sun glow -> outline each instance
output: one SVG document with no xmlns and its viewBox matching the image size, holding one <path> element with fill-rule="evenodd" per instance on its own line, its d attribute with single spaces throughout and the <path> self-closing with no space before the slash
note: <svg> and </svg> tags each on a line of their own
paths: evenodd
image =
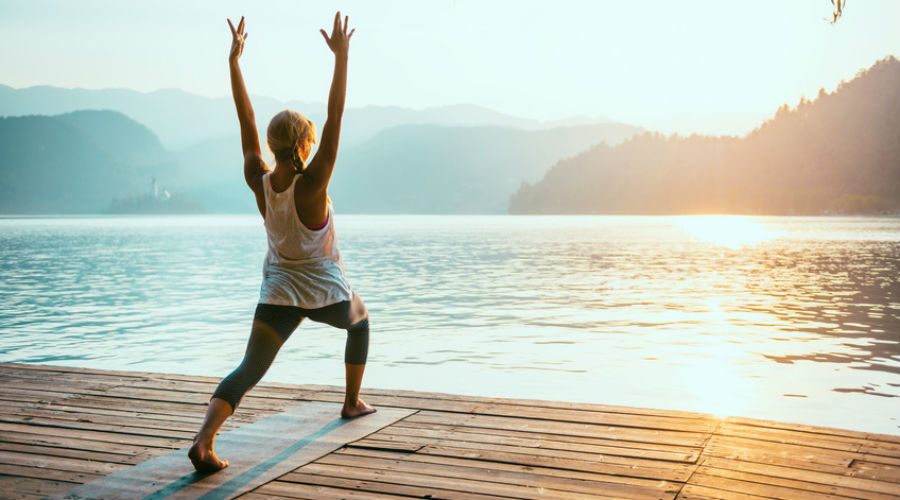
<svg viewBox="0 0 900 500">
<path fill-rule="evenodd" d="M 676 223 L 680 228 L 688 233 L 694 238 L 710 242 L 715 245 L 730 248 L 738 248 L 744 246 L 754 245 L 774 238 L 777 234 L 749 216 L 725 215 L 693 215 L 689 216 L 679 216 Z"/>
<path fill-rule="evenodd" d="M 699 411 L 709 413 L 721 418 L 743 415 L 756 404 L 754 384 L 741 372 L 738 360 L 742 357 L 742 347 L 710 336 L 710 341 L 718 344 L 715 356 L 692 359 L 681 373 L 682 381 L 692 394 L 693 404 Z"/>
</svg>

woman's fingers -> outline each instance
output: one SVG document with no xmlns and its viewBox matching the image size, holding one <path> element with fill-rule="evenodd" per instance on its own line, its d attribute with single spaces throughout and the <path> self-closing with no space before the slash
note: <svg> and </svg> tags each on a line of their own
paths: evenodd
<svg viewBox="0 0 900 500">
<path fill-rule="evenodd" d="M 355 28 L 348 32 L 349 26 L 349 16 L 343 16 L 343 21 L 339 10 L 335 15 L 332 33 L 330 37 L 324 29 L 320 29 L 320 32 L 328 45 L 333 51 L 338 49 L 342 46 L 341 51 L 346 50 L 346 43 L 355 31 Z M 333 46 L 336 42 L 339 45 Z"/>
<path fill-rule="evenodd" d="M 238 26 L 238 28 L 237 30 L 239 34 L 243 34 L 244 29 L 244 25 L 245 21 L 244 20 L 244 16 L 242 16 Z"/>
<path fill-rule="evenodd" d="M 229 26 L 234 37 L 235 35 L 236 37 L 236 32 L 234 27 L 230 19 L 227 19 Z"/>
</svg>

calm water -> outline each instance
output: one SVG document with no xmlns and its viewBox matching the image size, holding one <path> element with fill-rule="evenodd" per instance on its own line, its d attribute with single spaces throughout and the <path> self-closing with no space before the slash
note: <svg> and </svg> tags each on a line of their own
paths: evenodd
<svg viewBox="0 0 900 500">
<path fill-rule="evenodd" d="M 898 434 L 900 422 L 900 221 L 895 218 L 815 218 L 706 216 L 658 217 L 368 216 L 338 215 L 336 223 L 348 277 L 369 306 L 373 331 L 367 386 L 703 411 Z M 225 376 L 240 361 L 258 294 L 266 240 L 259 216 L 174 216 L 170 217 L 0 218 L 0 361 L 7 361 Z M 344 332 L 305 321 L 285 346 L 266 380 L 342 385 Z"/>
</svg>

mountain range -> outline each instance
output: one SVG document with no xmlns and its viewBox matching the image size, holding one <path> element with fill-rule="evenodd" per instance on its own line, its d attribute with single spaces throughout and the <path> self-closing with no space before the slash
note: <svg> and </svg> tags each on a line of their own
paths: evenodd
<svg viewBox="0 0 900 500">
<path fill-rule="evenodd" d="M 181 168 L 174 156 L 163 148 L 156 136 L 144 126 L 117 112 L 103 111 L 77 111 L 54 116 L 0 117 L 0 149 L 3 159 L 0 170 L 0 213 L 17 214 L 101 213 L 108 207 L 113 199 L 147 191 L 152 176 L 173 178 L 180 174 Z"/>
<path fill-rule="evenodd" d="M 829 94 L 822 89 L 814 100 L 802 99 L 794 108 L 784 105 L 746 137 L 665 136 L 625 124 L 580 118 L 562 122 L 542 122 L 514 117 L 471 104 L 417 110 L 394 107 L 349 108 L 346 113 L 339 158 L 329 193 L 339 211 L 353 213 L 759 213 L 772 214 L 897 213 L 900 202 L 900 61 L 888 56 Z M 18 89 L 0 85 L 0 213 L 97 213 L 141 204 L 121 201 L 147 195 L 153 179 L 185 207 L 205 206 L 208 211 L 224 213 L 255 213 L 253 196 L 244 183 L 237 122 L 231 98 L 207 98 L 176 90 L 142 93 L 124 89 L 92 90 L 37 87 Z M 268 117 L 285 108 L 297 108 L 321 126 L 324 116 L 323 104 L 253 97 L 263 133 Z"/>
<path fill-rule="evenodd" d="M 237 118 L 230 98 L 205 98 L 174 89 L 145 93 L 122 89 L 88 90 L 41 86 L 19 89 L 0 85 L 0 115 L 7 116 L 0 139 L 7 154 L 21 161 L 31 158 L 30 168 L 62 176 L 39 192 L 16 174 L 22 165 L 11 161 L 0 164 L 0 192 L 11 193 L 1 206 L 4 213 L 60 211 L 64 213 L 97 211 L 103 196 L 128 196 L 127 189 L 140 189 L 131 195 L 144 193 L 152 177 L 171 190 L 203 204 L 210 212 L 254 213 L 254 198 L 243 182 Z M 341 211 L 363 213 L 505 213 L 509 196 L 523 180 L 535 181 L 556 160 L 578 153 L 602 141 L 617 143 L 642 130 L 637 127 L 582 118 L 547 123 L 519 118 L 474 105 L 457 105 L 415 110 L 396 107 L 349 108 L 345 114 L 341 151 L 330 193 Z M 268 117 L 285 108 L 298 109 L 320 126 L 325 118 L 323 104 L 253 97 L 262 139 Z M 42 123 L 57 128 L 66 116 L 77 116 L 83 121 L 56 132 L 53 139 L 40 136 Z M 88 180 L 103 179 L 109 169 L 116 169 L 118 184 L 90 191 Z M 41 203 L 58 188 L 69 193 L 50 203 Z M 54 155 L 33 155 L 33 147 L 58 149 Z M 77 173 L 80 177 L 70 183 L 66 176 Z M 93 162 L 88 150 L 100 155 Z M 108 128 L 99 124 L 108 119 Z M 125 147 L 131 156 L 122 156 Z"/>
<path fill-rule="evenodd" d="M 209 140 L 239 135 L 239 129 L 235 110 L 231 97 L 209 98 L 173 88 L 146 93 L 128 89 L 71 89 L 49 86 L 36 86 L 19 89 L 0 84 L 0 116 L 53 115 L 88 109 L 119 111 L 151 129 L 166 148 L 175 151 Z M 417 110 L 393 106 L 370 106 L 347 109 L 344 113 L 341 144 L 352 146 L 368 140 L 380 131 L 397 125 L 414 124 L 429 124 L 464 127 L 473 126 L 496 126 L 535 130 L 610 122 L 604 117 L 577 117 L 564 120 L 542 121 L 512 116 L 473 104 L 458 104 Z M 320 126 L 324 123 L 327 108 L 323 102 L 283 101 L 264 96 L 252 96 L 255 113 L 259 121 L 260 137 L 264 138 L 268 119 L 283 109 L 293 109 L 302 113 Z"/>
</svg>

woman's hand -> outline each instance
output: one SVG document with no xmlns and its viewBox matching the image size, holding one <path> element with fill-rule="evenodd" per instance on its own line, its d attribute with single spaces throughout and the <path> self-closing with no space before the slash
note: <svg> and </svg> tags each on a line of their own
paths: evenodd
<svg viewBox="0 0 900 500">
<path fill-rule="evenodd" d="M 237 62 L 242 53 L 244 43 L 249 34 L 244 32 L 244 18 L 243 15 L 236 30 L 229 18 L 228 23 L 232 33 L 233 39 L 229 57 L 229 62 Z"/>
<path fill-rule="evenodd" d="M 320 30 L 328 46 L 336 56 L 347 56 L 349 48 L 349 42 L 352 35 L 355 31 L 355 28 L 348 33 L 348 16 L 344 17 L 343 27 L 340 19 L 341 15 L 338 10 L 335 17 L 332 33 L 330 39 L 324 29 Z"/>
</svg>

